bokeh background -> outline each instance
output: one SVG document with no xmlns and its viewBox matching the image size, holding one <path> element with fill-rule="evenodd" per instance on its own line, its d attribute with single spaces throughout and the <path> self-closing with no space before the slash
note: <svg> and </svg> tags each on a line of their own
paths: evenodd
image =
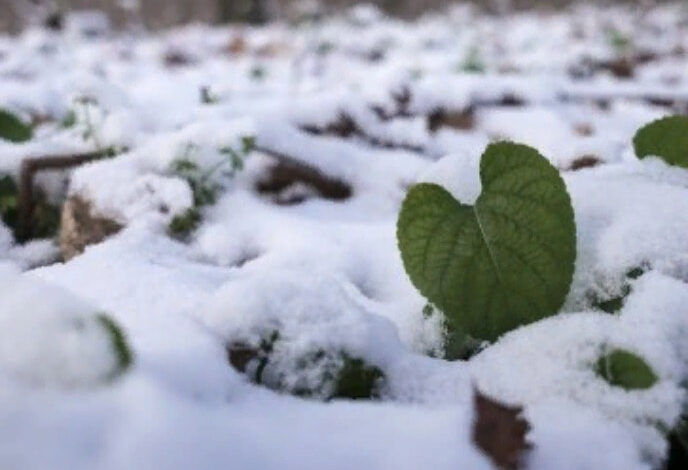
<svg viewBox="0 0 688 470">
<path fill-rule="evenodd" d="M 295 21 L 304 16 L 316 12 L 326 14 L 364 2 L 352 0 L 129 0 L 0 0 L 0 31 L 16 32 L 28 25 L 43 22 L 54 16 L 56 12 L 65 12 L 77 10 L 100 10 L 106 12 L 114 26 L 123 26 L 133 19 L 152 30 L 192 22 L 220 23 L 225 22 L 257 22 L 279 19 Z M 444 8 L 453 3 L 460 3 L 450 0 L 370 0 L 365 2 L 375 5 L 390 14 L 402 17 L 413 17 L 428 12 Z M 581 3 L 577 0 L 463 0 L 497 13 L 506 13 L 513 9 L 539 8 L 546 9 L 560 8 L 567 5 Z M 596 0 L 595 4 L 630 3 L 645 7 L 665 0 Z"/>
</svg>

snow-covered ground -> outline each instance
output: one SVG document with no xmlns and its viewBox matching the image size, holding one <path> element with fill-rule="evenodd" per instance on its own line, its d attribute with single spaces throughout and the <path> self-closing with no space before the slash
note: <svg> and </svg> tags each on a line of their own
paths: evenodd
<svg viewBox="0 0 688 470">
<path fill-rule="evenodd" d="M 540 470 L 627 470 L 660 468 L 667 452 L 666 432 L 676 424 L 686 401 L 688 349 L 688 172 L 654 158 L 637 160 L 631 138 L 641 125 L 672 112 L 688 111 L 688 9 L 678 4 L 642 11 L 585 7 L 553 14 L 518 14 L 503 18 L 483 16 L 464 6 L 408 24 L 389 19 L 366 7 L 324 21 L 259 28 L 193 25 L 159 34 L 115 33 L 85 37 L 77 21 L 62 33 L 31 29 L 16 37 L 0 37 L 0 105 L 37 124 L 34 139 L 21 145 L 0 140 L 0 173 L 17 177 L 22 159 L 113 148 L 118 156 L 80 166 L 70 174 L 42 172 L 37 180 L 54 201 L 68 196 L 88 202 L 92 211 L 124 228 L 67 262 L 54 262 L 58 249 L 52 240 L 16 244 L 8 227 L 0 224 L 0 468 L 145 469 L 220 468 L 243 469 L 492 469 L 494 464 L 471 441 L 474 389 L 504 403 L 521 406 L 531 427 L 525 468 Z M 485 145 L 501 138 L 533 145 L 562 171 L 576 214 L 578 256 L 572 289 L 560 315 L 515 330 L 467 361 L 442 361 L 443 323 L 439 314 L 424 315 L 425 301 L 405 275 L 394 234 L 399 208 L 409 186 L 420 181 L 439 182 L 468 204 L 479 194 L 478 163 Z M 361 359 L 381 373 L 376 400 L 325 400 L 329 390 L 318 389 L 309 400 L 285 392 L 317 385 L 344 357 Z M 606 348 L 624 348 L 644 358 L 660 380 L 650 389 L 630 391 L 611 386 L 595 373 L 595 361 Z M 280 333 L 271 380 L 282 393 L 252 383 L 229 364 L 227 347 L 239 344 L 256 347 L 274 332 Z M 194 206 L 193 189 L 174 167 L 181 160 L 193 162 L 217 197 L 200 208 L 200 224 L 185 237 L 169 236 L 170 222 Z M 120 325 L 133 353 L 133 364 L 123 373 L 112 373 L 118 358 L 99 319 L 106 314 Z M 594 309 L 593 299 L 618 297 L 630 283 L 630 295 L 614 316 Z M 293 179 L 277 185 L 274 166 L 281 161 Z M 244 163 L 211 171 L 227 158 L 230 148 Z M 631 282 L 624 275 L 638 266 L 646 272 Z M 238 149 L 254 138 L 256 148 L 244 154 Z M 324 351 L 324 355 L 303 366 L 303 357 Z M 625 60 L 634 64 L 631 76 L 622 69 Z"/>
</svg>

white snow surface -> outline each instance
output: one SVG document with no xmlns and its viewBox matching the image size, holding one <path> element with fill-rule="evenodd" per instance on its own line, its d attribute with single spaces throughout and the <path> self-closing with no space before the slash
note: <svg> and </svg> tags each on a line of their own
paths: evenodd
<svg viewBox="0 0 688 470">
<path fill-rule="evenodd" d="M 688 351 L 688 171 L 633 155 L 631 140 L 638 127 L 671 111 L 651 101 L 659 97 L 685 106 L 688 99 L 688 10 L 677 3 L 642 12 L 621 8 L 579 7 L 554 13 L 530 13 L 498 18 L 460 7 L 407 24 L 366 8 L 296 28 L 280 23 L 258 28 L 194 25 L 159 33 L 114 33 L 100 23 L 93 38 L 80 35 L 78 18 L 64 35 L 31 29 L 16 37 L 0 37 L 0 105 L 38 123 L 34 140 L 20 145 L 0 141 L 0 173 L 17 176 L 23 158 L 116 148 L 119 155 L 64 172 L 42 174 L 38 181 L 51 197 L 78 196 L 88 201 L 94 212 L 123 224 L 122 231 L 66 263 L 48 264 L 57 250 L 51 239 L 18 246 L 6 224 L 0 229 L 0 468 L 140 469 L 493 469 L 493 463 L 471 441 L 474 389 L 502 402 L 520 406 L 531 427 L 525 468 L 536 470 L 635 470 L 659 468 L 668 451 L 664 431 L 674 426 L 685 404 Z M 574 283 L 561 314 L 512 331 L 468 361 L 442 361 L 442 318 L 422 314 L 425 301 L 406 277 L 397 248 L 394 224 L 407 188 L 420 180 L 439 183 L 470 205 L 480 193 L 479 158 L 488 142 L 505 138 L 534 146 L 562 172 L 576 215 L 578 253 Z M 228 343 L 257 344 L 271 331 L 280 330 L 284 366 L 313 350 L 343 351 L 381 369 L 385 378 L 379 401 L 316 401 L 281 394 L 253 384 L 228 364 Z M 301 195 L 306 199 L 286 206 L 256 189 L 283 156 L 349 185 L 352 197 L 331 201 L 303 183 L 285 189 L 280 196 Z M 218 201 L 202 208 L 202 223 L 187 241 L 170 238 L 167 224 L 194 204 L 192 189 L 171 167 L 181 156 L 194 162 L 218 188 Z M 625 81 L 603 72 L 581 81 L 570 77 L 568 68 L 584 59 L 607 60 L 619 54 L 608 41 L 610 28 L 628 33 L 635 49 L 658 56 Z M 659 378 L 648 390 L 628 391 L 609 385 L 594 373 L 596 358 L 613 347 L 641 355 Z M 114 380 L 101 380 L 114 363 L 111 346 L 92 318 L 104 311 L 120 324 L 135 355 L 132 369 Z M 631 292 L 621 311 L 611 315 L 592 309 L 591 295 L 617 295 L 624 290 L 625 274 L 636 267 L 650 268 L 630 284 Z M 462 112 L 473 107 L 473 128 L 429 130 L 426 116 L 433 111 Z M 258 145 L 235 175 L 211 171 L 249 135 Z M 304 131 L 325 128 L 345 118 L 356 128 L 347 135 Z M 461 66 L 476 49 L 485 72 L 471 75 Z M 603 164 L 571 172 L 572 163 L 583 156 L 594 156 Z M 59 125 L 71 110 L 76 121 L 70 128 Z M 504 98 L 517 98 L 521 105 L 500 103 Z M 205 86 L 212 103 L 200 100 Z"/>
</svg>

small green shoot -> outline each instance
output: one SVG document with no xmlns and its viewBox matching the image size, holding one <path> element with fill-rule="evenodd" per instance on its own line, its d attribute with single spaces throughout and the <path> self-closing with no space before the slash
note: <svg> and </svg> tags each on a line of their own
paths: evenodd
<svg viewBox="0 0 688 470">
<path fill-rule="evenodd" d="M 173 161 L 171 167 L 171 173 L 181 178 L 187 182 L 192 192 L 193 198 L 193 206 L 182 213 L 174 216 L 168 228 L 169 234 L 177 238 L 185 238 L 197 228 L 201 221 L 201 209 L 206 206 L 212 205 L 216 202 L 218 193 L 222 187 L 216 180 L 215 175 L 222 170 L 224 175 L 231 178 L 244 168 L 244 162 L 253 150 L 255 146 L 255 138 L 251 136 L 242 136 L 240 143 L 240 149 L 237 150 L 230 146 L 226 146 L 218 149 L 219 154 L 224 157 L 209 169 L 202 169 L 195 161 L 195 154 L 201 149 L 195 144 L 189 143 L 183 148 L 181 156 Z"/>
</svg>

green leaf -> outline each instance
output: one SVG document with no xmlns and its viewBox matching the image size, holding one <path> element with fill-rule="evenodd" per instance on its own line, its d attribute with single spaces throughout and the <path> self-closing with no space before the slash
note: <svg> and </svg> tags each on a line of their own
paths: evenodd
<svg viewBox="0 0 688 470">
<path fill-rule="evenodd" d="M 650 156 L 656 156 L 662 158 L 667 164 L 688 168 L 688 116 L 672 116 L 654 121 L 641 128 L 636 134 L 633 140 L 634 147 L 637 157 L 641 159 Z"/>
<path fill-rule="evenodd" d="M 434 184 L 418 184 L 410 190 L 403 204 L 397 226 L 398 243 L 405 268 L 412 281 L 422 294 L 444 312 L 449 326 L 476 339 L 492 340 L 517 327 L 557 313 L 564 301 L 572 281 L 576 252 L 574 213 L 565 185 L 557 170 L 533 148 L 513 143 L 503 142 L 488 146 L 482 157 L 480 168 L 482 191 L 474 206 L 462 204 L 443 188 Z"/>
<path fill-rule="evenodd" d="M 649 365 L 640 357 L 628 351 L 619 349 L 616 349 L 601 356 L 598 360 L 596 366 L 596 370 L 597 374 L 607 381 L 610 385 L 623 388 L 627 390 L 639 390 L 651 388 L 658 380 L 656 375 Z"/>
<path fill-rule="evenodd" d="M 107 332 L 111 340 L 114 352 L 117 358 L 117 367 L 110 373 L 109 377 L 114 378 L 120 375 L 130 367 L 133 361 L 133 354 L 127 342 L 124 334 L 118 325 L 107 315 L 101 313 L 96 316 L 96 319 Z"/>
<path fill-rule="evenodd" d="M 3 109 L 0 109 L 0 139 L 2 139 L 17 143 L 25 142 L 32 138 L 32 131 L 31 127 L 25 124 L 13 114 Z"/>
</svg>

